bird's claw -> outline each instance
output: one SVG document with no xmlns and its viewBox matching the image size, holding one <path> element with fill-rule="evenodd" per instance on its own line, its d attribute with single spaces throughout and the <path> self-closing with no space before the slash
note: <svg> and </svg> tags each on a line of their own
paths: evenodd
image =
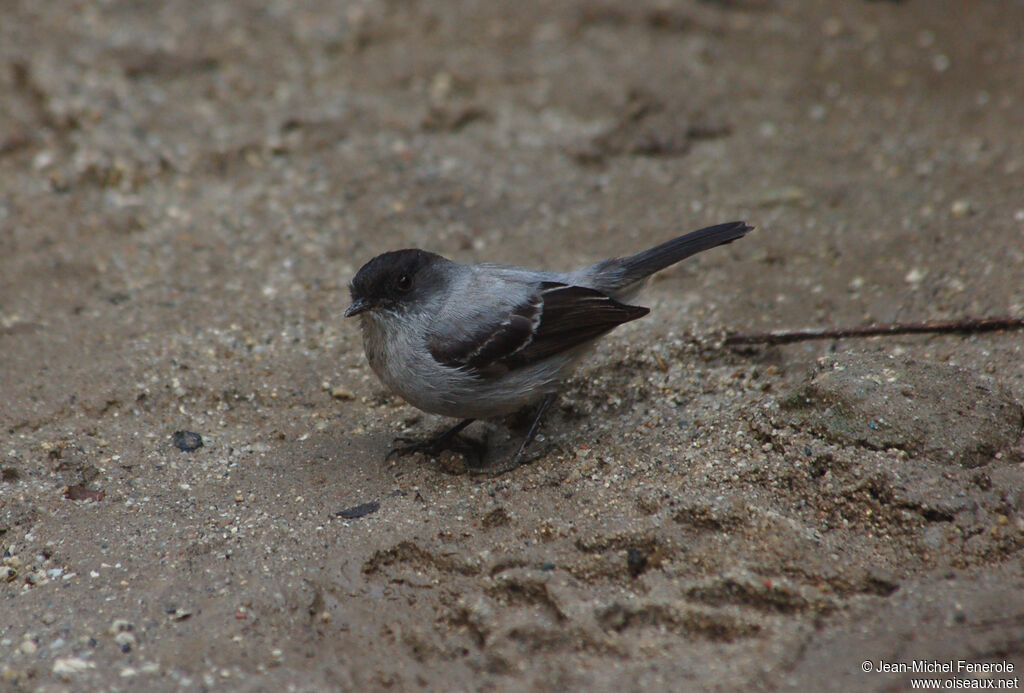
<svg viewBox="0 0 1024 693">
<path fill-rule="evenodd" d="M 393 442 L 401 444 L 391 449 L 384 459 L 389 460 L 395 457 L 403 457 L 418 453 L 422 453 L 429 457 L 437 457 L 447 450 L 463 453 L 469 458 L 470 454 L 478 460 L 482 460 L 484 455 L 483 444 L 457 435 L 444 435 L 433 438 L 427 439 L 418 439 L 406 437 L 396 437 Z"/>
</svg>

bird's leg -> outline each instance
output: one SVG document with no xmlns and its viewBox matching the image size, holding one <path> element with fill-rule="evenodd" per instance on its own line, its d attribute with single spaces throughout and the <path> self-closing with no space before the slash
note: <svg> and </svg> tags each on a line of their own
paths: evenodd
<svg viewBox="0 0 1024 693">
<path fill-rule="evenodd" d="M 495 476 L 513 470 L 520 466 L 526 449 L 535 438 L 539 430 L 541 422 L 544 416 L 557 397 L 557 393 L 550 393 L 541 401 L 531 425 L 525 437 L 516 454 L 497 467 L 491 467 L 480 471 Z"/>
<path fill-rule="evenodd" d="M 458 434 L 476 419 L 469 418 L 461 421 L 451 428 L 437 436 L 423 440 L 417 440 L 403 437 L 395 438 L 396 442 L 406 443 L 394 448 L 389 451 L 385 459 L 389 459 L 393 456 L 404 456 L 418 452 L 422 452 L 431 456 L 435 456 L 448 449 L 452 448 L 458 438 Z"/>
<path fill-rule="evenodd" d="M 551 393 L 546 396 L 539 406 L 534 419 L 517 453 L 512 459 L 513 468 L 517 467 L 521 464 L 522 458 L 527 447 L 535 438 L 538 432 L 542 420 L 545 414 L 557 397 L 557 393 Z"/>
</svg>

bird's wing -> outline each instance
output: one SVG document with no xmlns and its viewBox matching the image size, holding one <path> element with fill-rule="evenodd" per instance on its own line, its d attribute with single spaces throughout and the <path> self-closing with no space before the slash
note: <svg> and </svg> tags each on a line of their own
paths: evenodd
<svg viewBox="0 0 1024 693">
<path fill-rule="evenodd" d="M 543 282 L 535 292 L 496 322 L 462 339 L 453 340 L 438 334 L 429 340 L 429 349 L 435 360 L 448 367 L 463 369 L 483 378 L 497 377 L 515 369 L 529 365 L 592 340 L 620 324 L 642 317 L 649 312 L 648 308 L 623 304 L 597 290 L 555 282 Z"/>
</svg>

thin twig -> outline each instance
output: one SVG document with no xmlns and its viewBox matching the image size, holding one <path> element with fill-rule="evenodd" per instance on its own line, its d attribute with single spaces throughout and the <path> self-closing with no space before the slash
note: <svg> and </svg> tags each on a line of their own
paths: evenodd
<svg viewBox="0 0 1024 693">
<path fill-rule="evenodd" d="M 817 328 L 797 330 L 782 330 L 759 333 L 735 333 L 727 336 L 724 341 L 724 345 L 757 344 L 780 344 L 811 340 L 905 334 L 934 333 L 970 333 L 1003 330 L 1013 330 L 1024 329 L 1024 317 L 985 317 L 943 321 L 932 321 L 917 323 L 880 323 L 857 327 L 841 328 Z"/>
</svg>

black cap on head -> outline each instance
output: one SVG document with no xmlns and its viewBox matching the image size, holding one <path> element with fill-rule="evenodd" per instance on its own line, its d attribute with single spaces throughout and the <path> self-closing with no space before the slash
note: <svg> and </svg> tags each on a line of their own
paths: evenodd
<svg viewBox="0 0 1024 693">
<path fill-rule="evenodd" d="M 421 294 L 423 286 L 433 273 L 424 271 L 434 267 L 445 260 L 440 255 L 417 249 L 403 249 L 382 254 L 370 260 L 357 273 L 349 286 L 352 302 L 345 314 L 346 318 L 382 305 L 395 305 Z"/>
</svg>

